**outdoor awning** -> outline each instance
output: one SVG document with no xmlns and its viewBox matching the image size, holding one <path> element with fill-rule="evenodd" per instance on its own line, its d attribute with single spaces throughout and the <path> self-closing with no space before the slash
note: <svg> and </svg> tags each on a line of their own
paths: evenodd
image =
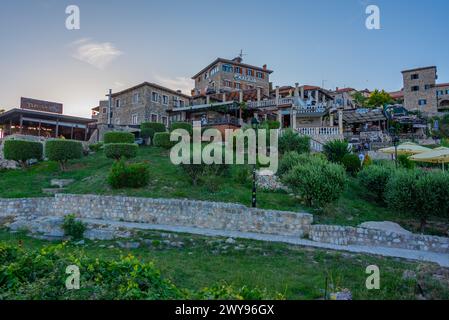
<svg viewBox="0 0 449 320">
<path fill-rule="evenodd" d="M 346 124 L 365 123 L 370 122 L 383 121 L 387 120 L 387 119 L 383 113 L 382 110 L 378 109 L 371 110 L 367 109 L 359 109 L 355 110 L 351 110 L 345 111 L 343 113 L 343 120 Z"/>
<path fill-rule="evenodd" d="M 423 147 L 414 143 L 407 142 L 402 144 L 397 147 L 397 150 L 398 155 L 404 155 L 402 154 L 411 155 L 419 154 L 427 152 L 432 151 L 432 149 L 425 147 Z M 396 150 L 396 148 L 394 147 L 389 147 L 387 148 L 379 149 L 379 153 L 380 152 L 388 154 L 395 154 Z"/>
</svg>

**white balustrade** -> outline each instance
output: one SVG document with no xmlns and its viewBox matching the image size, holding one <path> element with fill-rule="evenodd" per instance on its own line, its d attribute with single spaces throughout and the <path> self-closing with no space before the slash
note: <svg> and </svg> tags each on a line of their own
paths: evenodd
<svg viewBox="0 0 449 320">
<path fill-rule="evenodd" d="M 300 134 L 310 136 L 333 136 L 338 135 L 340 134 L 339 129 L 338 127 L 303 127 L 301 128 L 297 128 L 297 130 Z"/>
</svg>

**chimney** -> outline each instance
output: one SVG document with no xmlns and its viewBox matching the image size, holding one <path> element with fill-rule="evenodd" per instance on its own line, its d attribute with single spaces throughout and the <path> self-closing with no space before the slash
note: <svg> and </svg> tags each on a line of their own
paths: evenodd
<svg viewBox="0 0 449 320">
<path fill-rule="evenodd" d="M 295 83 L 295 87 L 294 94 L 295 97 L 299 97 L 299 83 Z"/>
</svg>

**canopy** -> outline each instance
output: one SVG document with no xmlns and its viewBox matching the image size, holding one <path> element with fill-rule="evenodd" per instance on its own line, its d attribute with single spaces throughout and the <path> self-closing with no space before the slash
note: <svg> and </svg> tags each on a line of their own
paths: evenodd
<svg viewBox="0 0 449 320">
<path fill-rule="evenodd" d="M 443 169 L 444 171 L 444 166 L 445 163 L 449 163 L 449 148 L 441 147 L 440 147 L 428 152 L 424 153 L 415 155 L 411 157 L 410 156 L 410 160 L 422 162 L 436 163 L 441 164 L 443 165 Z"/>
<path fill-rule="evenodd" d="M 420 145 L 413 143 L 409 142 L 401 144 L 397 147 L 397 151 L 398 155 L 404 155 L 402 154 L 409 155 L 414 155 L 432 151 L 432 149 L 420 146 Z M 396 150 L 395 151 L 395 147 L 387 147 L 389 148 L 384 148 L 379 150 L 380 152 L 390 154 L 395 154 Z"/>
</svg>

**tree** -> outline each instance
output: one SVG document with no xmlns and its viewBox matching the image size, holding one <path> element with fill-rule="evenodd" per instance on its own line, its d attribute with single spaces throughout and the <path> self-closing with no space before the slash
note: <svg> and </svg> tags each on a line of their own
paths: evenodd
<svg viewBox="0 0 449 320">
<path fill-rule="evenodd" d="M 371 93 L 370 97 L 368 98 L 366 102 L 366 106 L 371 108 L 380 107 L 384 106 L 386 104 L 390 104 L 394 102 L 394 99 L 386 92 L 384 90 L 380 91 L 377 88 L 375 91 Z"/>
<path fill-rule="evenodd" d="M 368 98 L 364 96 L 361 92 L 356 92 L 352 94 L 352 97 L 355 102 L 357 106 L 364 107 L 366 106 L 366 101 L 367 103 Z"/>
</svg>

